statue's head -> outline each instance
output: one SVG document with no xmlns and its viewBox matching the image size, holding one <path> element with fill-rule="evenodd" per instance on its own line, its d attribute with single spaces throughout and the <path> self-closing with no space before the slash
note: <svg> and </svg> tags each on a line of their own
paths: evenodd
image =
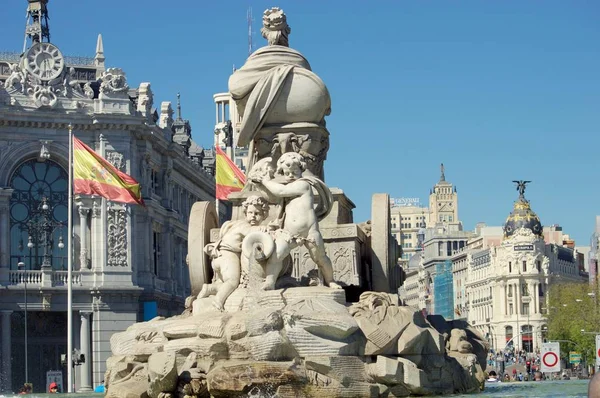
<svg viewBox="0 0 600 398">
<path fill-rule="evenodd" d="M 259 196 L 252 195 L 245 200 L 242 205 L 244 213 L 246 217 L 246 221 L 253 226 L 259 225 L 265 218 L 268 213 L 269 205 L 265 199 Z"/>
<path fill-rule="evenodd" d="M 263 26 L 261 29 L 262 36 L 266 39 L 269 45 L 274 45 L 289 46 L 288 36 L 292 30 L 287 23 L 287 19 L 285 13 L 279 7 L 274 7 L 266 10 L 263 14 Z"/>
<path fill-rule="evenodd" d="M 295 152 L 288 152 L 281 155 L 277 162 L 277 174 L 284 176 L 287 181 L 292 181 L 297 179 L 301 177 L 303 172 L 306 170 L 306 163 L 303 156 Z"/>
</svg>

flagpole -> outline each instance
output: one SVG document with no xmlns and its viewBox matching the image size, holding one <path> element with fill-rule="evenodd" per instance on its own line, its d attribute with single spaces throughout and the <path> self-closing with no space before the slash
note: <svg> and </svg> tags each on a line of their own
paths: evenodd
<svg viewBox="0 0 600 398">
<path fill-rule="evenodd" d="M 215 203 L 217 218 L 217 224 L 220 225 L 220 221 L 219 204 L 219 200 L 217 197 L 217 189 L 216 184 L 215 185 Z M 218 140 L 216 140 L 215 147 L 215 183 L 216 183 L 217 179 L 217 169 L 216 165 Z"/>
<path fill-rule="evenodd" d="M 67 363 L 68 385 L 68 392 L 73 393 L 73 360 L 72 356 L 73 352 L 72 330 L 73 326 L 72 301 L 72 253 L 73 223 L 72 213 L 73 211 L 73 140 L 72 125 L 68 124 L 68 143 L 69 147 L 68 176 L 68 228 L 67 251 L 68 255 L 67 264 Z"/>
</svg>

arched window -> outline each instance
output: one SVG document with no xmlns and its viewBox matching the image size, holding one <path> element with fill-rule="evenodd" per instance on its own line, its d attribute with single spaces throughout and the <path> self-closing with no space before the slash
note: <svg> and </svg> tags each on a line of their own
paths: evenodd
<svg viewBox="0 0 600 398">
<path fill-rule="evenodd" d="M 522 348 L 527 352 L 532 352 L 533 350 L 533 329 L 531 325 L 524 325 L 521 327 L 522 343 Z"/>
<path fill-rule="evenodd" d="M 11 238 L 10 257 L 10 269 L 16 269 L 19 261 L 24 262 L 27 269 L 40 269 L 45 257 L 50 263 L 53 269 L 66 269 L 66 249 L 58 249 L 59 239 L 64 238 L 64 244 L 66 248 L 67 224 L 68 176 L 65 170 L 58 164 L 50 160 L 39 162 L 35 158 L 21 163 L 10 178 L 10 188 L 14 189 L 10 202 L 10 234 Z M 48 207 L 48 216 L 46 221 L 40 211 L 44 200 Z M 29 249 L 28 244 L 30 236 L 33 247 Z"/>
<path fill-rule="evenodd" d="M 507 342 L 513 338 L 513 330 L 512 326 L 506 326 L 505 331 L 505 337 Z"/>
</svg>

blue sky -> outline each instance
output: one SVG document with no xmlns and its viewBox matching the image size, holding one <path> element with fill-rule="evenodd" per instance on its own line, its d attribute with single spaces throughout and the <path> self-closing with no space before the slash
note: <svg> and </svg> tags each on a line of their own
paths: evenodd
<svg viewBox="0 0 600 398">
<path fill-rule="evenodd" d="M 592 1 L 369 1 L 298 0 L 273 2 L 235 0 L 228 2 L 175 0 L 117 1 L 50 0 L 51 40 L 67 55 L 93 56 L 98 32 L 103 34 L 107 66 L 124 68 L 131 86 L 151 81 L 156 101 L 176 100 L 176 92 L 181 92 L 184 117 L 191 120 L 194 140 L 205 146 L 211 145 L 214 123 L 213 93 L 225 91 L 233 66 L 241 66 L 248 54 L 246 11 L 251 5 L 254 15 L 254 43 L 257 48 L 265 44 L 259 33 L 262 11 L 271 6 L 283 7 L 291 27 L 290 45 L 302 52 L 328 86 L 332 97 L 332 115 L 326 120 L 332 139 L 325 170 L 328 185 L 342 188 L 356 205 L 355 222 L 370 218 L 371 193 L 387 192 L 394 196 L 418 197 L 426 205 L 430 188 L 439 180 L 439 163 L 446 165 L 446 178 L 457 186 L 459 195 L 459 216 L 468 230 L 479 221 L 501 226 L 517 196 L 512 179 L 533 180 L 526 193 L 544 225 L 559 224 L 581 245 L 588 245 L 596 214 L 600 214 L 600 168 L 597 163 L 600 149 L 600 2 Z M 3 1 L 0 10 L 0 50 L 21 51 L 27 1 Z"/>
</svg>

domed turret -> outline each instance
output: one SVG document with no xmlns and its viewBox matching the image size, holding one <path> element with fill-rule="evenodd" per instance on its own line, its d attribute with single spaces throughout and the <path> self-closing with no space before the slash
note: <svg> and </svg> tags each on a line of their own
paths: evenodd
<svg viewBox="0 0 600 398">
<path fill-rule="evenodd" d="M 543 228 L 540 219 L 531 209 L 529 201 L 524 198 L 525 185 L 531 181 L 519 181 L 514 181 L 517 185 L 517 189 L 520 193 L 519 197 L 514 204 L 513 210 L 508 217 L 503 227 L 504 233 L 504 238 L 506 239 L 512 236 L 514 232 L 521 228 L 526 228 L 531 230 L 533 234 L 539 237 L 543 237 Z"/>
</svg>

